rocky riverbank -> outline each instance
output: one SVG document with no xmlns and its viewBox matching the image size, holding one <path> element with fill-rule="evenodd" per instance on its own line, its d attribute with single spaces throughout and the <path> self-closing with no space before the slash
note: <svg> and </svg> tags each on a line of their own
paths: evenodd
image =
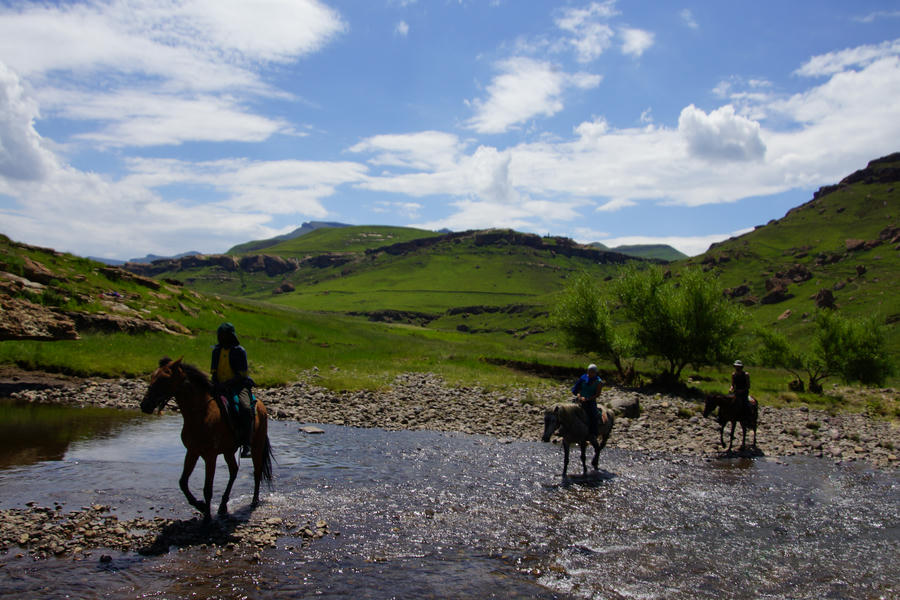
<svg viewBox="0 0 900 600">
<path fill-rule="evenodd" d="M 316 384 L 317 374 L 312 370 L 300 381 L 287 386 L 256 390 L 272 418 L 309 424 L 324 423 L 354 427 L 379 427 L 391 430 L 426 429 L 489 435 L 501 440 L 540 438 L 545 407 L 570 397 L 566 386 L 539 390 L 522 388 L 498 392 L 475 387 L 449 387 L 433 374 L 404 374 L 380 391 L 333 392 Z M 94 505 L 67 512 L 62 505 L 43 507 L 31 502 L 26 508 L 0 510 L 0 553 L 5 559 L 63 557 L 79 560 L 113 560 L 102 552 L 117 551 L 156 554 L 195 547 L 214 555 L 255 560 L 281 536 L 293 537 L 299 548 L 332 532 L 324 521 L 303 524 L 284 522 L 279 515 L 267 513 L 265 505 L 247 516 L 214 521 L 205 527 L 198 518 L 175 520 L 159 516 L 120 520 L 109 506 Z M 857 414 L 834 415 L 806 408 L 777 409 L 761 406 L 757 450 L 747 455 L 775 457 L 803 454 L 837 462 L 860 461 L 889 471 L 898 468 L 898 426 Z M 619 413 L 608 446 L 665 457 L 690 455 L 711 459 L 721 456 L 716 421 L 702 417 L 702 404 L 682 398 L 615 388 L 603 391 L 602 400 Z M 148 384 L 141 380 L 79 380 L 35 375 L 3 373 L 2 391 L 18 402 L 103 407 L 136 410 Z"/>
<path fill-rule="evenodd" d="M 515 388 L 500 392 L 474 387 L 449 387 L 435 375 L 414 373 L 400 375 L 385 390 L 334 392 L 316 384 L 317 375 L 313 370 L 292 385 L 256 390 L 272 418 L 308 423 L 323 423 L 355 427 L 379 427 L 391 430 L 412 430 L 425 429 L 489 435 L 501 439 L 538 439 L 542 431 L 544 407 L 570 398 L 567 386 L 548 389 Z M 774 408 L 761 405 L 755 456 L 779 457 L 802 454 L 835 461 L 865 461 L 878 468 L 896 469 L 900 464 L 900 429 L 896 424 L 853 413 L 831 414 L 801 406 L 794 408 Z M 703 404 L 670 395 L 650 395 L 627 389 L 606 388 L 600 399 L 619 413 L 608 446 L 641 452 L 714 457 L 721 455 L 717 422 L 702 417 Z M 146 389 L 146 381 L 121 379 L 72 382 L 44 389 L 21 389 L 10 394 L 13 399 L 29 402 L 136 409 Z M 737 427 L 735 449 L 740 445 L 740 426 Z M 883 393 L 897 395 L 890 389 Z"/>
</svg>

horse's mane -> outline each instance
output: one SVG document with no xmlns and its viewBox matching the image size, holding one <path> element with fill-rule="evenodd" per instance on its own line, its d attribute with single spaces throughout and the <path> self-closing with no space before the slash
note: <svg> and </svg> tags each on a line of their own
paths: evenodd
<svg viewBox="0 0 900 600">
<path fill-rule="evenodd" d="M 207 391 L 212 392 L 212 385 L 206 373 L 194 365 L 182 362 L 181 366 L 185 373 L 190 383 L 194 386 Z M 164 356 L 159 362 L 159 366 L 161 367 L 172 362 L 170 358 Z"/>
</svg>

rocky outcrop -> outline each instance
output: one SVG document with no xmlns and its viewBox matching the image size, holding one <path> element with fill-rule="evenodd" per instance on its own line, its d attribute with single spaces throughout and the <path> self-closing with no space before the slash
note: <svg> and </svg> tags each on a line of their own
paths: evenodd
<svg viewBox="0 0 900 600">
<path fill-rule="evenodd" d="M 633 260 L 661 263 L 666 261 L 638 258 L 619 253 L 578 244 L 571 239 L 561 237 L 543 238 L 538 235 L 498 229 L 458 232 L 418 239 L 382 247 L 366 250 L 366 255 L 385 253 L 392 255 L 400 255 L 445 243 L 460 243 L 464 240 L 471 240 L 476 247 L 495 246 L 522 246 L 563 256 L 585 258 L 601 264 L 621 264 Z"/>
<path fill-rule="evenodd" d="M 39 340 L 43 341 L 64 340 L 73 340 L 79 338 L 74 321 L 69 317 L 56 313 L 45 307 L 22 299 L 0 296 L 0 341 L 7 340 Z"/>
<path fill-rule="evenodd" d="M 363 316 L 374 322 L 399 323 L 414 324 L 424 326 L 439 317 L 437 315 L 412 311 L 405 311 L 388 309 L 368 312 L 349 312 L 348 314 L 352 316 Z"/>
<path fill-rule="evenodd" d="M 189 335 L 191 331 L 174 321 L 162 322 L 134 317 L 101 313 L 67 312 L 66 316 L 74 322 L 76 327 L 80 331 L 90 331 L 108 333 L 119 333 L 136 334 L 148 332 L 159 332 L 174 335 Z"/>
<path fill-rule="evenodd" d="M 105 277 L 111 281 L 127 281 L 155 290 L 159 290 L 162 284 L 158 281 L 145 276 L 136 274 L 119 267 L 104 267 L 99 270 Z"/>
<path fill-rule="evenodd" d="M 900 162 L 900 153 L 893 154 L 870 161 L 865 168 L 855 172 L 841 180 L 838 184 L 823 186 L 814 194 L 813 202 L 844 187 L 857 183 L 871 184 L 880 183 L 890 183 L 900 181 L 900 168 L 892 164 Z"/>
<path fill-rule="evenodd" d="M 331 267 L 342 266 L 355 260 L 355 258 L 352 254 L 340 253 L 327 253 L 323 254 L 307 257 L 300 261 L 299 265 L 305 267 L 307 266 L 317 268 L 327 268 Z"/>
</svg>

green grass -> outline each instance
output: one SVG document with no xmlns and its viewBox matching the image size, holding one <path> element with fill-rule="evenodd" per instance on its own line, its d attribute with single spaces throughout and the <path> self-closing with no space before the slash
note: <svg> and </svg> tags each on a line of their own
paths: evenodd
<svg viewBox="0 0 900 600">
<path fill-rule="evenodd" d="M 268 254 L 274 254 L 285 257 L 302 257 L 310 255 L 339 252 L 347 252 L 360 253 L 366 250 L 427 237 L 434 237 L 440 234 L 431 231 L 402 227 L 380 226 L 353 226 L 337 228 L 321 228 L 293 239 L 283 241 L 259 251 Z"/>
</svg>

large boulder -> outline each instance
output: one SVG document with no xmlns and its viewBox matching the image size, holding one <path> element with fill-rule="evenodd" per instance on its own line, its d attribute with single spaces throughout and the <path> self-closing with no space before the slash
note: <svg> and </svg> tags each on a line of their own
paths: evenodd
<svg viewBox="0 0 900 600">
<path fill-rule="evenodd" d="M 833 292 L 828 289 L 821 289 L 815 294 L 814 299 L 815 303 L 818 308 L 824 308 L 835 309 L 835 300 Z"/>
<path fill-rule="evenodd" d="M 627 395 L 616 395 L 604 403 L 615 412 L 616 416 L 622 416 L 628 418 L 637 418 L 640 414 L 640 405 L 638 395 L 633 394 Z"/>
</svg>

